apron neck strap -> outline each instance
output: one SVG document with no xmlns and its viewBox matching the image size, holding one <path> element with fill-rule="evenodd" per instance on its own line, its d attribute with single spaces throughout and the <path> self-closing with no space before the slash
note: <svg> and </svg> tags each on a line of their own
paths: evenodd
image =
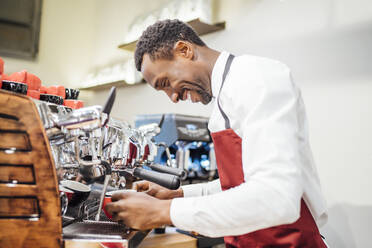
<svg viewBox="0 0 372 248">
<path fill-rule="evenodd" d="M 229 119 L 228 118 L 224 111 L 222 110 L 219 99 L 220 99 L 220 95 L 225 81 L 227 75 L 230 69 L 232 62 L 234 58 L 234 55 L 230 54 L 227 60 L 224 71 L 222 79 L 222 81 L 219 93 L 217 99 L 217 103 L 220 111 L 225 121 L 225 129 L 227 129 L 231 128 Z"/>
</svg>

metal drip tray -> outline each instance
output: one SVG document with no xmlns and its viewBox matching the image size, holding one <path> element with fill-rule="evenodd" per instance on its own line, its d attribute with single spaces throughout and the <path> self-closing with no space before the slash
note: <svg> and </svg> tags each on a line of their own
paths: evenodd
<svg viewBox="0 0 372 248">
<path fill-rule="evenodd" d="M 77 222 L 69 225 L 63 228 L 63 235 L 64 239 L 109 239 L 120 240 L 127 239 L 131 231 L 124 225 L 119 224 L 114 222 L 94 221 L 85 221 L 83 222 Z"/>
<path fill-rule="evenodd" d="M 63 228 L 63 238 L 66 245 L 65 247 L 84 247 L 83 244 L 87 244 L 97 243 L 98 247 L 102 247 L 102 244 L 109 242 L 110 243 L 121 244 L 114 247 L 126 247 L 130 248 L 137 247 L 141 241 L 145 238 L 149 231 L 134 231 L 128 228 L 124 225 L 115 222 L 103 221 L 99 221 L 85 220 L 87 221 L 73 223 Z"/>
</svg>

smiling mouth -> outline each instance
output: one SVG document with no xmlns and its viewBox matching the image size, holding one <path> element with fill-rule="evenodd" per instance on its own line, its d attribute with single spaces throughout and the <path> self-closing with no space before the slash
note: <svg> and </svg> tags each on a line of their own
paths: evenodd
<svg viewBox="0 0 372 248">
<path fill-rule="evenodd" d="M 191 92 L 189 91 L 185 91 L 187 92 L 186 99 L 187 100 L 192 100 L 191 96 Z"/>
<path fill-rule="evenodd" d="M 190 82 L 186 82 L 188 85 L 193 86 L 194 86 L 195 89 L 191 89 L 188 87 L 184 87 L 180 92 L 178 100 L 182 100 L 183 101 L 188 100 L 192 100 L 191 90 L 199 95 L 199 100 L 194 102 L 196 102 L 200 101 L 204 104 L 208 104 L 211 101 L 212 97 L 206 90 L 199 85 L 195 83 Z"/>
<path fill-rule="evenodd" d="M 188 90 L 184 90 L 181 96 L 182 96 L 182 100 L 184 101 L 192 99 L 191 98 L 191 94 L 190 90 L 186 89 Z"/>
<path fill-rule="evenodd" d="M 190 91 L 190 89 L 184 88 L 183 88 L 180 93 L 179 96 L 179 100 L 180 100 L 184 101 L 188 99 L 188 95 Z"/>
<path fill-rule="evenodd" d="M 190 101 L 194 102 L 191 91 L 193 90 L 187 89 L 183 89 L 180 94 L 179 100 L 186 101 Z"/>
</svg>

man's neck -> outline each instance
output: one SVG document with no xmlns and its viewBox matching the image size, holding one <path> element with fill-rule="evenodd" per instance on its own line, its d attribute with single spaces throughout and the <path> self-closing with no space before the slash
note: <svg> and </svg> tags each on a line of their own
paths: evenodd
<svg viewBox="0 0 372 248">
<path fill-rule="evenodd" d="M 204 63 L 209 84 L 210 90 L 211 88 L 211 80 L 213 69 L 218 58 L 221 52 L 217 51 L 206 46 L 202 47 L 199 47 L 198 51 L 200 59 Z"/>
</svg>

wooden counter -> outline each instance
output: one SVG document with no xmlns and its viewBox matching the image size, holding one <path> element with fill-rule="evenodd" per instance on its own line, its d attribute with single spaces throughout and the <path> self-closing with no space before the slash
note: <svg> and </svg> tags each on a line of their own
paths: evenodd
<svg viewBox="0 0 372 248">
<path fill-rule="evenodd" d="M 167 233 L 163 234 L 154 234 L 153 232 L 148 235 L 141 243 L 138 248 L 164 248 L 168 247 L 177 248 L 196 248 L 197 246 L 197 239 L 187 235 L 175 232 L 176 231 L 170 231 L 167 227 Z"/>
</svg>

